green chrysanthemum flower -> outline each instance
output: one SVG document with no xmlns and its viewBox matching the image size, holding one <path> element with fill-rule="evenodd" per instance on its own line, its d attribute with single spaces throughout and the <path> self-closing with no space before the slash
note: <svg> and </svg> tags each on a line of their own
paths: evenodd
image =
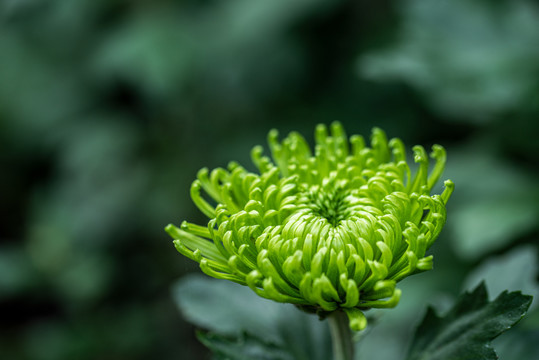
<svg viewBox="0 0 539 360">
<path fill-rule="evenodd" d="M 252 159 L 261 174 L 251 173 L 236 163 L 229 163 L 228 170 L 218 168 L 210 172 L 204 167 L 191 187 L 191 197 L 199 209 L 210 218 L 206 227 L 185 222 L 178 228 L 170 224 L 166 229 L 180 253 L 199 263 L 203 272 L 215 278 L 226 279 L 248 286 L 260 296 L 280 302 L 293 303 L 306 310 L 327 314 L 341 308 L 348 315 L 351 329 L 362 330 L 367 324 L 362 311 L 371 308 L 389 308 L 397 305 L 401 293 L 395 284 L 406 276 L 432 269 L 432 256 L 425 256 L 426 251 L 438 236 L 446 219 L 446 204 L 455 186 L 447 179 L 443 194 L 430 196 L 430 192 L 443 170 L 446 158 L 445 149 L 435 144 L 431 157 L 436 161 L 429 175 L 429 159 L 423 147 L 414 146 L 414 160 L 418 165 L 414 177 L 407 163 L 403 143 L 397 137 L 388 142 L 385 133 L 379 129 L 373 129 L 370 148 L 366 146 L 362 137 L 355 135 L 348 139 L 341 125 L 333 122 L 330 135 L 324 125 L 318 125 L 315 134 L 316 145 L 314 156 L 303 136 L 294 132 L 279 143 L 277 130 L 270 131 L 268 138 L 273 160 L 263 155 L 263 147 L 257 146 L 252 151 Z M 202 190 L 216 203 L 215 207 L 201 196 Z"/>
</svg>

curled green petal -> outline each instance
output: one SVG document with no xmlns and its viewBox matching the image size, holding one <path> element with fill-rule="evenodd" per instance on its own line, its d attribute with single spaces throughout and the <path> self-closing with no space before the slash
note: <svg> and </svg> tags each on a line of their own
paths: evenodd
<svg viewBox="0 0 539 360">
<path fill-rule="evenodd" d="M 401 290 L 396 288 L 390 298 L 386 300 L 382 300 L 366 301 L 362 303 L 361 302 L 361 306 L 367 308 L 391 308 L 396 307 L 400 299 L 401 294 Z"/>
<path fill-rule="evenodd" d="M 442 146 L 438 145 L 433 145 L 432 150 L 431 157 L 437 161 L 429 177 L 428 182 L 428 188 L 431 189 L 438 180 L 442 174 L 445 166 L 446 160 L 446 151 Z"/>
<path fill-rule="evenodd" d="M 360 331 L 366 328 L 367 324 L 367 319 L 362 311 L 356 308 L 343 308 L 344 312 L 345 312 L 349 319 L 349 324 L 351 329 L 355 331 Z"/>
<path fill-rule="evenodd" d="M 371 308 L 391 308 L 398 304 L 401 294 L 396 283 L 408 276 L 432 269 L 434 258 L 426 253 L 441 232 L 446 218 L 446 205 L 454 189 L 454 184 L 449 180 L 444 181 L 445 189 L 440 195 L 430 193 L 443 172 L 447 152 L 439 145 L 434 145 L 430 157 L 422 146 L 413 147 L 413 165 L 407 163 L 407 151 L 402 141 L 396 138 L 389 140 L 380 128 L 373 129 L 369 146 L 361 135 L 347 136 L 341 123 L 335 122 L 328 126 L 319 124 L 315 130 L 315 146 L 313 150 L 299 133 L 293 132 L 280 141 L 277 130 L 269 131 L 268 139 L 271 156 L 265 155 L 262 146 L 254 146 L 250 156 L 259 173 L 251 173 L 234 161 L 227 168 L 201 169 L 191 187 L 191 196 L 194 203 L 209 219 L 207 224 L 198 225 L 184 221 L 180 228 L 170 225 L 165 229 L 173 238 L 176 249 L 183 255 L 199 263 L 202 271 L 212 277 L 230 280 L 249 287 L 260 296 L 277 301 L 292 303 L 303 309 L 321 314 L 345 310 L 353 330 L 365 329 L 367 321 L 363 312 Z"/>
</svg>

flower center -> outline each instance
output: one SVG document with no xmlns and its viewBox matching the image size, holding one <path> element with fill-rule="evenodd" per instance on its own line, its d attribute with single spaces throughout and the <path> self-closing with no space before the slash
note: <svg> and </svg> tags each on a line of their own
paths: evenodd
<svg viewBox="0 0 539 360">
<path fill-rule="evenodd" d="M 331 188 L 327 186 L 323 187 L 316 185 L 304 191 L 298 198 L 299 212 L 303 214 L 303 219 L 309 222 L 315 222 L 317 218 L 321 222 L 328 224 L 333 228 L 339 227 L 340 223 L 350 217 L 352 206 L 351 202 L 354 198 L 346 188 L 336 186 Z"/>
<path fill-rule="evenodd" d="M 325 218 L 333 227 L 337 227 L 340 222 L 346 218 L 348 214 L 347 207 L 348 203 L 346 200 L 347 193 L 342 189 L 336 189 L 330 193 L 320 189 L 313 189 L 308 193 L 307 197 L 310 204 L 307 206 L 311 209 L 313 214 L 322 218 Z"/>
</svg>

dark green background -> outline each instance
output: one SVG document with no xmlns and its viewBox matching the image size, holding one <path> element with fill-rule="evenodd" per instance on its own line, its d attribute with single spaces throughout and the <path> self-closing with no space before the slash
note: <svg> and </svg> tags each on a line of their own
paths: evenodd
<svg viewBox="0 0 539 360">
<path fill-rule="evenodd" d="M 248 155 L 253 145 L 264 144 L 268 130 L 278 128 L 283 136 L 293 129 L 303 133 L 311 144 L 315 124 L 341 120 L 349 134 L 369 134 L 373 125 L 385 129 L 389 137 L 399 136 L 407 145 L 441 143 L 448 149 L 447 174 L 457 185 L 450 203 L 447 227 L 433 250 L 436 267 L 415 293 L 435 293 L 448 302 L 465 287 L 462 282 L 485 260 L 529 243 L 526 273 L 512 277 L 523 280 L 529 293 L 537 290 L 538 189 L 539 121 L 539 5 L 533 0 L 464 1 L 214 0 L 171 1 L 83 0 L 0 0 L 0 358 L 9 359 L 204 359 L 207 351 L 195 340 L 194 329 L 182 319 L 171 296 L 170 286 L 184 274 L 199 271 L 196 265 L 178 254 L 163 229 L 170 221 L 179 225 L 184 218 L 202 224 L 205 220 L 189 200 L 189 186 L 199 168 L 224 166 L 232 159 L 253 170 Z M 528 334 L 537 334 L 537 311 L 532 311 Z M 421 297 L 421 307 L 440 298 Z M 409 324 L 401 331 L 405 338 L 415 324 Z M 515 263 L 507 272 L 522 271 Z M 498 284 L 500 291 L 514 284 Z"/>
</svg>

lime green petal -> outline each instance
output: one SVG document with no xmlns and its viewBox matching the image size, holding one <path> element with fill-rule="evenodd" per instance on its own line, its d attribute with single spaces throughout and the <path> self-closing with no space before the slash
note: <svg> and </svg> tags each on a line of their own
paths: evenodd
<svg viewBox="0 0 539 360">
<path fill-rule="evenodd" d="M 351 329 L 355 331 L 360 331 L 366 328 L 367 324 L 367 319 L 362 311 L 356 308 L 343 308 L 344 311 L 347 315 L 349 319 L 349 324 Z"/>
</svg>

